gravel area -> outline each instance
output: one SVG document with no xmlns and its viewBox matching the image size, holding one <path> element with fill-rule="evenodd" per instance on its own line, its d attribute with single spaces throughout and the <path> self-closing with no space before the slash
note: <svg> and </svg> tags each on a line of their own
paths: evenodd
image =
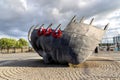
<svg viewBox="0 0 120 80">
<path fill-rule="evenodd" d="M 109 54 L 108 52 L 104 54 L 94 54 L 86 61 L 85 62 L 78 65 L 70 65 L 70 68 L 68 64 L 54 64 L 56 63 L 50 64 L 45 64 L 40 56 L 36 53 L 26 53 L 8 54 L 0 54 L 0 80 L 120 80 L 120 53 L 111 53 Z"/>
</svg>

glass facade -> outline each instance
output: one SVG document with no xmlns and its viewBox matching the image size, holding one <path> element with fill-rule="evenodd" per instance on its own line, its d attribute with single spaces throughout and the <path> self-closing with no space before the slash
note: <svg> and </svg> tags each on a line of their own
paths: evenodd
<svg viewBox="0 0 120 80">
<path fill-rule="evenodd" d="M 113 42 L 115 46 L 115 50 L 120 51 L 120 36 L 116 36 L 114 37 L 113 38 Z"/>
</svg>

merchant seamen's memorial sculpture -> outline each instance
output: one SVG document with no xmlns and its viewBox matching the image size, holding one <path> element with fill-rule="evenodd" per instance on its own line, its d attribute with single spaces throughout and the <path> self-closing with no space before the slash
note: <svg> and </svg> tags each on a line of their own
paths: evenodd
<svg viewBox="0 0 120 80">
<path fill-rule="evenodd" d="M 30 43 L 34 49 L 43 59 L 45 63 L 53 63 L 51 62 L 60 63 L 69 63 L 74 64 L 76 65 L 81 63 L 85 61 L 94 51 L 96 47 L 100 42 L 101 41 L 104 34 L 108 26 L 108 24 L 103 28 L 105 29 L 101 29 L 97 27 L 92 25 L 94 18 L 90 21 L 90 24 L 86 24 L 82 21 L 84 21 L 84 16 L 79 22 L 76 20 L 76 16 L 74 16 L 65 28 L 65 29 L 61 31 L 60 26 L 62 25 L 60 24 L 55 28 L 57 29 L 52 29 L 52 24 L 51 24 L 45 29 L 43 24 L 39 27 L 33 26 L 31 27 L 28 33 L 28 39 Z"/>
</svg>

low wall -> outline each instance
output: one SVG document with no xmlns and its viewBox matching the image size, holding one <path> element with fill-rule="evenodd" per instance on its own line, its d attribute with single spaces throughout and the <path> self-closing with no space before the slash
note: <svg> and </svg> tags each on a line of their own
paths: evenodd
<svg viewBox="0 0 120 80">
<path fill-rule="evenodd" d="M 19 53 L 30 52 L 34 52 L 34 49 L 29 47 L 25 47 L 27 48 L 8 48 L 0 49 L 0 53 Z"/>
</svg>

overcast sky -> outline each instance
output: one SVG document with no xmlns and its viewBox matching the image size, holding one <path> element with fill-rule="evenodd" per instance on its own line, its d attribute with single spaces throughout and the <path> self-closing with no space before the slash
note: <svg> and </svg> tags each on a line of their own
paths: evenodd
<svg viewBox="0 0 120 80">
<path fill-rule="evenodd" d="M 120 26 L 120 0 L 0 0 L 0 38 L 3 37 L 9 37 L 20 38 L 22 37 L 27 39 L 27 35 L 29 28 L 33 25 L 37 25 L 37 24 L 41 25 L 43 23 L 47 26 L 51 23 L 55 24 L 53 26 L 54 29 L 60 22 L 62 24 L 62 28 L 64 29 L 68 23 L 71 18 L 75 15 L 77 15 L 78 20 L 79 19 L 83 16 L 87 17 L 86 18 L 86 23 L 89 23 L 90 19 L 94 17 L 95 19 L 96 20 L 92 23 L 102 28 L 109 22 L 110 24 L 109 28 L 119 28 Z M 120 33 L 119 31 L 114 31 L 114 34 L 116 34 Z"/>
</svg>

